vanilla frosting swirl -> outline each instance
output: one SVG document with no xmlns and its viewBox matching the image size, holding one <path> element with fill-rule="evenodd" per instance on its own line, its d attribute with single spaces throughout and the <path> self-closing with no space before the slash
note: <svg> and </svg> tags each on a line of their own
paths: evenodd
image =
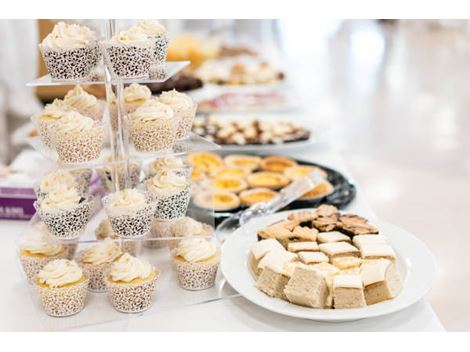
<svg viewBox="0 0 470 352">
<path fill-rule="evenodd" d="M 174 114 L 172 109 L 169 106 L 159 102 L 154 99 L 150 99 L 145 102 L 138 108 L 132 113 L 129 116 L 132 121 L 149 122 L 155 121 L 159 119 L 165 118 L 167 119 L 172 118 Z"/>
<path fill-rule="evenodd" d="M 112 280 L 116 282 L 120 281 L 125 282 L 130 282 L 135 279 L 139 278 L 144 279 L 149 277 L 155 269 L 151 264 L 146 261 L 136 258 L 132 256 L 125 252 L 117 261 L 112 264 L 110 275 Z"/>
<path fill-rule="evenodd" d="M 166 33 L 166 29 L 163 25 L 158 22 L 154 20 L 143 20 L 138 23 L 137 26 L 139 28 L 149 37 L 153 37 L 165 34 Z"/>
<path fill-rule="evenodd" d="M 47 228 L 45 224 L 42 222 L 35 226 L 38 232 L 32 235 L 28 236 L 25 242 L 21 247 L 23 251 L 24 250 L 32 254 L 44 255 L 49 257 L 54 256 L 64 251 L 65 247 L 60 244 L 56 244 L 50 243 L 55 241 L 54 237 L 50 233 Z"/>
<path fill-rule="evenodd" d="M 164 169 L 181 169 L 185 167 L 184 163 L 181 159 L 171 156 L 167 156 L 169 157 L 163 157 L 155 159 L 152 163 L 150 163 L 148 170 L 150 174 L 154 175 Z"/>
<path fill-rule="evenodd" d="M 108 240 L 85 249 L 83 252 L 83 255 L 81 259 L 82 262 L 97 265 L 114 262 L 118 258 L 120 257 L 122 253 L 121 249 L 118 244 Z"/>
<path fill-rule="evenodd" d="M 117 35 L 111 38 L 111 42 L 116 43 L 127 44 L 131 44 L 143 42 L 148 40 L 148 37 L 142 29 L 138 27 L 131 27 L 130 29 L 122 31 Z"/>
<path fill-rule="evenodd" d="M 181 93 L 173 89 L 174 90 L 162 92 L 159 98 L 160 102 L 170 106 L 174 111 L 183 111 L 191 109 L 194 105 L 193 101 L 187 94 Z"/>
<path fill-rule="evenodd" d="M 159 172 L 148 181 L 147 185 L 147 189 L 157 194 L 163 194 L 172 193 L 183 189 L 187 187 L 188 183 L 185 177 L 177 175 L 176 173 L 170 170 L 162 170 Z"/>
<path fill-rule="evenodd" d="M 48 263 L 39 273 L 37 276 L 37 280 L 38 280 L 40 284 L 45 284 L 50 287 L 53 288 L 61 287 L 67 284 L 71 284 L 76 282 L 80 280 L 83 276 L 83 272 L 76 262 L 65 259 L 58 259 Z"/>
<path fill-rule="evenodd" d="M 94 120 L 75 111 L 68 111 L 58 122 L 54 127 L 57 132 L 62 133 L 79 133 L 91 130 L 95 127 Z"/>
<path fill-rule="evenodd" d="M 86 92 L 82 87 L 77 85 L 73 89 L 68 91 L 64 98 L 64 102 L 69 105 L 75 108 L 80 109 L 85 109 L 93 107 L 97 104 L 97 98 L 94 96 Z"/>
<path fill-rule="evenodd" d="M 190 217 L 185 217 L 173 223 L 170 229 L 172 235 L 176 237 L 184 237 L 195 236 L 200 235 L 203 231 L 203 225 L 199 222 Z"/>
<path fill-rule="evenodd" d="M 38 118 L 41 121 L 56 121 L 60 119 L 64 116 L 67 111 L 71 111 L 72 107 L 70 106 L 62 100 L 58 99 L 55 99 L 52 104 L 47 104 L 42 112 Z"/>
<path fill-rule="evenodd" d="M 51 49 L 72 49 L 82 47 L 88 44 L 92 41 L 96 40 L 96 36 L 94 32 L 85 26 L 81 26 L 76 24 L 68 24 L 63 22 L 59 22 L 54 26 L 53 31 L 46 36 L 41 44 Z"/>
<path fill-rule="evenodd" d="M 217 249 L 214 243 L 209 242 L 204 239 L 196 238 L 187 239 L 181 240 L 178 246 L 175 250 L 174 254 L 180 257 L 189 262 L 200 262 L 211 258 L 217 253 Z"/>
<path fill-rule="evenodd" d="M 71 188 L 76 187 L 77 184 L 75 178 L 69 172 L 65 171 L 57 171 L 48 174 L 41 182 L 40 187 L 41 192 L 47 193 L 61 188 L 65 188 L 67 189 Z"/>
<path fill-rule="evenodd" d="M 116 207 L 124 207 L 137 206 L 141 205 L 146 204 L 146 198 L 144 194 L 135 189 L 124 189 L 114 194 L 111 202 L 109 206 Z"/>
<path fill-rule="evenodd" d="M 124 101 L 127 103 L 141 103 L 151 98 L 151 91 L 147 86 L 138 84 L 136 83 L 132 83 L 132 84 L 124 89 Z"/>
<path fill-rule="evenodd" d="M 72 188 L 67 189 L 64 187 L 55 189 L 55 190 L 47 194 L 43 201 L 40 204 L 41 208 L 48 211 L 66 210 L 74 208 L 75 206 L 79 204 L 81 198 L 76 189 Z"/>
</svg>

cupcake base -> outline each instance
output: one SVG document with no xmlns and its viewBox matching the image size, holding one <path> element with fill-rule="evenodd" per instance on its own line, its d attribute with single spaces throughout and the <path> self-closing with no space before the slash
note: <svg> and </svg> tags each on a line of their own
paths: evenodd
<svg viewBox="0 0 470 352">
<path fill-rule="evenodd" d="M 96 126 L 91 130 L 86 132 L 82 132 L 78 135 L 74 135 L 67 133 L 62 134 L 55 132 L 53 138 L 53 143 L 60 159 L 64 163 L 79 163 L 88 162 L 97 159 L 100 155 L 102 150 L 104 139 L 104 131 L 102 123 L 96 123 Z"/>
<path fill-rule="evenodd" d="M 165 63 L 167 56 L 169 42 L 167 36 L 165 35 L 159 35 L 151 39 L 155 40 L 154 41 L 153 58 L 154 58 L 153 64 L 156 65 L 161 65 Z"/>
<path fill-rule="evenodd" d="M 154 219 L 152 222 L 151 229 L 150 233 L 148 237 L 153 238 L 172 237 L 171 236 L 170 228 L 174 221 L 160 221 Z M 169 241 L 165 240 L 152 240 L 148 241 L 144 241 L 143 245 L 147 248 L 162 248 L 166 247 Z"/>
<path fill-rule="evenodd" d="M 175 264 L 178 282 L 183 289 L 190 290 L 203 290 L 214 286 L 219 264 L 220 253 L 218 251 L 215 256 L 209 260 L 204 262 L 193 263 L 181 260 L 175 257 L 173 259 Z"/>
<path fill-rule="evenodd" d="M 69 250 L 65 249 L 56 255 L 52 256 L 44 256 L 22 255 L 20 253 L 20 261 L 25 274 L 29 283 L 34 283 L 34 279 L 37 274 L 50 262 L 57 259 L 62 259 L 67 258 L 68 251 Z"/>
<path fill-rule="evenodd" d="M 192 128 L 193 123 L 196 113 L 197 107 L 196 103 L 191 109 L 188 109 L 184 111 L 175 111 L 176 116 L 180 116 L 180 121 L 176 135 L 176 139 L 181 139 L 187 137 Z"/>
<path fill-rule="evenodd" d="M 130 136 L 132 139 L 135 149 L 140 152 L 149 152 L 167 150 L 171 149 L 175 142 L 177 129 L 179 125 L 179 119 L 175 118 L 165 119 L 167 118 L 161 118 L 161 119 L 147 123 L 134 122 L 130 122 L 129 126 L 130 128 Z"/>
<path fill-rule="evenodd" d="M 155 213 L 155 218 L 159 220 L 172 220 L 184 217 L 188 208 L 189 203 L 191 196 L 189 186 L 183 190 L 171 196 L 164 197 L 162 196 L 156 196 L 157 205 Z"/>
<path fill-rule="evenodd" d="M 85 274 L 88 278 L 88 290 L 94 292 L 98 292 L 98 293 L 107 291 L 107 276 L 112 263 L 106 263 L 95 265 L 96 264 L 85 263 L 80 260 L 80 264 Z"/>
<path fill-rule="evenodd" d="M 106 57 L 114 77 L 122 79 L 139 78 L 143 78 L 148 77 L 153 56 L 151 44 L 147 46 L 113 45 L 106 46 Z"/>
<path fill-rule="evenodd" d="M 148 234 L 150 231 L 155 209 L 155 203 L 150 203 L 132 212 L 122 213 L 117 209 L 112 209 L 112 207 L 106 205 L 106 200 L 105 202 L 105 208 L 113 231 L 116 236 L 120 238 L 125 238 L 129 239 L 142 237 Z"/>
</svg>

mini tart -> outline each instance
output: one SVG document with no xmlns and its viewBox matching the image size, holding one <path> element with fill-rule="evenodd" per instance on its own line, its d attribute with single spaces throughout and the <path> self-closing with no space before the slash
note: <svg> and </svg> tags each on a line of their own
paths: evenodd
<svg viewBox="0 0 470 352">
<path fill-rule="evenodd" d="M 224 211 L 236 209 L 240 206 L 240 201 L 237 195 L 231 192 L 227 191 L 206 191 L 198 194 L 194 199 L 194 203 L 198 206 L 202 208 L 218 211 Z"/>
<path fill-rule="evenodd" d="M 213 181 L 213 188 L 217 190 L 223 190 L 235 193 L 238 193 L 248 188 L 248 184 L 245 180 L 238 178 L 233 177 L 229 178 L 228 177 L 224 178 L 214 178 Z"/>
<path fill-rule="evenodd" d="M 297 166 L 297 162 L 289 158 L 282 156 L 268 156 L 263 159 L 260 163 L 260 168 L 265 171 L 274 172 L 278 172 L 282 173 L 286 169 L 290 167 Z"/>
<path fill-rule="evenodd" d="M 251 173 L 250 169 L 241 167 L 230 167 L 226 166 L 228 167 L 223 167 L 219 169 L 213 170 L 210 174 L 211 177 L 218 178 L 232 178 L 234 177 L 239 178 L 243 178 L 247 176 Z"/>
<path fill-rule="evenodd" d="M 241 203 L 246 206 L 250 206 L 254 204 L 262 202 L 266 202 L 270 200 L 279 193 L 268 188 L 255 188 L 253 189 L 247 190 L 240 193 L 239 196 Z"/>
<path fill-rule="evenodd" d="M 289 184 L 289 179 L 283 175 L 279 173 L 273 172 L 257 172 L 252 174 L 247 177 L 248 184 L 252 187 L 258 187 L 274 189 L 278 189 L 283 187 Z"/>
<path fill-rule="evenodd" d="M 223 162 L 221 157 L 215 153 L 205 152 L 199 152 L 193 153 L 188 155 L 188 161 L 193 167 L 198 169 L 204 172 L 209 172 L 213 170 L 217 169 L 223 166 Z"/>
<path fill-rule="evenodd" d="M 191 181 L 197 182 L 203 180 L 205 176 L 205 172 L 203 171 L 198 167 L 193 167 L 191 173 L 190 177 Z"/>
<path fill-rule="evenodd" d="M 230 155 L 225 157 L 224 160 L 226 166 L 231 167 L 242 168 L 250 170 L 253 170 L 258 169 L 261 161 L 261 158 L 257 156 L 244 155 L 240 155 L 234 154 L 236 155 Z"/>
<path fill-rule="evenodd" d="M 292 181 L 296 180 L 303 177 L 307 175 L 311 172 L 317 169 L 319 173 L 322 178 L 327 179 L 327 172 L 320 168 L 315 166 L 303 165 L 295 165 L 297 166 L 292 166 L 287 168 L 283 170 L 284 175 Z"/>
<path fill-rule="evenodd" d="M 326 196 L 334 192 L 334 187 L 330 182 L 326 181 L 320 184 L 319 184 L 310 191 L 303 195 L 300 199 L 304 200 L 317 198 Z"/>
</svg>

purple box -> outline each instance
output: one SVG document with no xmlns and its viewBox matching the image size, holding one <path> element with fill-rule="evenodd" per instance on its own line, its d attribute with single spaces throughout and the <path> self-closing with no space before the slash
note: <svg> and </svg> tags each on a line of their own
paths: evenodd
<svg viewBox="0 0 470 352">
<path fill-rule="evenodd" d="M 7 187 L 0 187 L 0 219 L 23 220 L 29 220 L 35 214 L 35 210 L 33 204 L 36 198 L 33 188 Z"/>
</svg>

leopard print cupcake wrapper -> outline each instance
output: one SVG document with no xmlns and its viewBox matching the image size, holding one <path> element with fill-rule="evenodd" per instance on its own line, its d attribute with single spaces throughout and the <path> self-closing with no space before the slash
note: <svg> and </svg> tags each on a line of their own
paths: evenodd
<svg viewBox="0 0 470 352">
<path fill-rule="evenodd" d="M 160 220 L 172 220 L 177 219 L 182 217 L 186 214 L 189 204 L 191 196 L 190 193 L 190 187 L 186 187 L 186 188 L 175 194 L 170 196 L 162 196 L 153 194 L 157 203 L 155 214 L 155 219 Z"/>
<path fill-rule="evenodd" d="M 196 263 L 186 262 L 182 262 L 177 259 L 174 259 L 178 283 L 183 289 L 190 290 L 203 290 L 214 286 L 219 264 L 219 258 L 220 254 L 217 254 L 218 257 L 208 262 Z"/>
<path fill-rule="evenodd" d="M 176 139 L 180 139 L 184 138 L 188 135 L 192 128 L 193 122 L 196 114 L 197 108 L 197 104 L 194 104 L 192 108 L 191 109 L 181 110 L 175 110 L 175 115 L 180 117 L 180 121 L 176 135 Z"/>
<path fill-rule="evenodd" d="M 167 56 L 169 42 L 167 36 L 165 35 L 160 35 L 153 38 L 154 42 L 153 55 L 153 65 L 161 65 L 165 63 Z"/>
<path fill-rule="evenodd" d="M 176 134 L 179 124 L 179 118 L 172 117 L 174 118 L 161 118 L 155 121 L 148 122 L 132 121 L 129 124 L 130 136 L 133 142 L 135 149 L 140 152 L 150 152 L 168 150 L 172 148 L 176 139 Z"/>
<path fill-rule="evenodd" d="M 149 41 L 138 45 L 130 45 L 111 43 L 104 44 L 105 58 L 114 78 L 125 79 L 148 77 L 153 59 L 153 42 Z"/>
</svg>

